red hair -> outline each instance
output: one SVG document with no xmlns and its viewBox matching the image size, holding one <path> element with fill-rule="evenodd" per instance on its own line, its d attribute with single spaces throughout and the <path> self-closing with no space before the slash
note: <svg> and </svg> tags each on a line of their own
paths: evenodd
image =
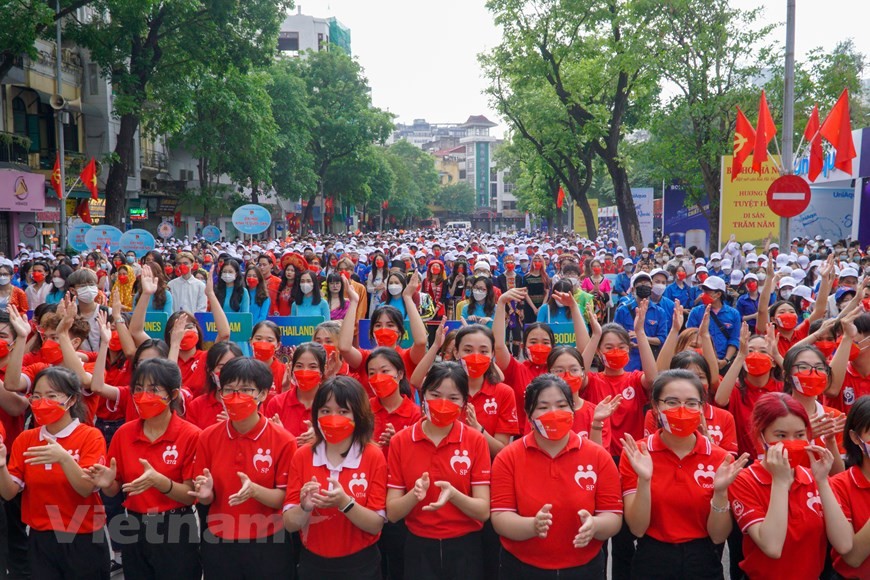
<svg viewBox="0 0 870 580">
<path fill-rule="evenodd" d="M 777 392 L 775 393 L 766 393 L 759 398 L 752 412 L 752 430 L 754 437 L 758 438 L 764 430 L 777 419 L 790 415 L 795 415 L 803 421 L 807 429 L 807 436 L 811 441 L 811 424 L 808 414 L 801 404 L 788 394 Z"/>
</svg>

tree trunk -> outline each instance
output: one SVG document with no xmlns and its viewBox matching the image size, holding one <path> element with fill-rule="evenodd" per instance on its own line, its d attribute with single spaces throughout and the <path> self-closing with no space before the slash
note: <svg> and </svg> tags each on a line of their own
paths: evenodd
<svg viewBox="0 0 870 580">
<path fill-rule="evenodd" d="M 578 205 L 585 218 L 589 239 L 594 240 L 598 237 L 598 233 L 594 214 L 588 200 L 587 193 L 591 185 L 592 179 L 591 158 L 587 157 L 584 161 L 586 168 L 586 178 L 581 180 L 579 171 L 571 169 L 568 187 L 568 192 L 571 197 Z"/>
<path fill-rule="evenodd" d="M 615 157 L 603 159 L 613 184 L 619 218 L 626 244 L 628 248 L 632 246 L 639 247 L 643 244 L 636 208 L 633 200 L 626 170 Z"/>
<path fill-rule="evenodd" d="M 132 163 L 135 150 L 134 143 L 135 134 L 139 125 L 139 117 L 130 113 L 121 116 L 116 147 L 114 152 L 118 161 L 111 163 L 106 184 L 106 224 L 121 228 L 123 223 L 126 206 L 126 193 L 128 170 Z"/>
<path fill-rule="evenodd" d="M 259 189 L 257 185 L 253 184 L 252 183 L 251 196 L 251 203 L 256 205 L 259 204 Z"/>
</svg>

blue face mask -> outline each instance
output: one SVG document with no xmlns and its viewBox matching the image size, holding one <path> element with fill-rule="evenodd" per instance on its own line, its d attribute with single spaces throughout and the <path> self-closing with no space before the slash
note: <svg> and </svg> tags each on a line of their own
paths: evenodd
<svg viewBox="0 0 870 580">
<path fill-rule="evenodd" d="M 133 264 L 135 261 L 135 257 L 133 256 L 127 256 L 126 258 L 126 262 L 129 264 Z"/>
</svg>

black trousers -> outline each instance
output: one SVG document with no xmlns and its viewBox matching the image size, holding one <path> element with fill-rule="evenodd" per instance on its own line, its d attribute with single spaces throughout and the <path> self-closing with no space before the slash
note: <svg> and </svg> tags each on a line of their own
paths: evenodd
<svg viewBox="0 0 870 580">
<path fill-rule="evenodd" d="M 386 522 L 382 530 L 378 545 L 380 549 L 382 578 L 385 580 L 404 580 L 404 554 L 406 538 L 408 532 L 403 520 L 395 523 Z"/>
<path fill-rule="evenodd" d="M 120 492 L 114 496 L 110 496 L 100 490 L 100 494 L 108 521 L 124 513 L 123 502 L 127 494 Z M 123 419 L 115 421 L 108 421 L 97 418 L 95 421 L 95 427 L 101 431 L 106 441 L 107 448 L 108 447 L 116 431 L 125 422 Z M 117 538 L 113 537 L 111 526 L 110 529 L 110 538 L 112 550 L 117 551 L 122 548 Z"/>
<path fill-rule="evenodd" d="M 217 537 L 205 529 L 200 546 L 202 565 L 205 580 L 261 580 L 265 578 L 278 578 L 285 579 L 294 577 L 293 555 L 290 535 L 282 530 L 270 537 L 247 540 L 225 540 Z"/>
<path fill-rule="evenodd" d="M 624 518 L 622 526 L 618 533 L 610 539 L 610 557 L 612 561 L 612 576 L 613 580 L 630 580 L 632 577 L 632 564 L 635 554 L 635 542 L 637 539 L 631 532 Z M 620 456 L 613 456 L 614 461 L 619 467 Z"/>
<path fill-rule="evenodd" d="M 108 540 L 104 529 L 97 530 L 92 534 L 77 534 L 49 531 L 39 531 L 30 529 L 28 553 L 32 577 L 41 580 L 108 580 L 110 576 L 110 561 Z"/>
<path fill-rule="evenodd" d="M 632 580 L 681 580 L 689 578 L 696 580 L 723 580 L 724 576 L 721 561 L 714 544 L 709 538 L 705 538 L 677 544 L 661 542 L 646 536 L 638 540 L 637 549 L 632 565 Z"/>
<path fill-rule="evenodd" d="M 500 538 L 492 526 L 491 520 L 487 520 L 481 532 L 483 567 L 483 576 L 485 580 L 496 580 L 499 576 L 499 560 L 502 549 L 501 545 Z"/>
<path fill-rule="evenodd" d="M 482 549 L 481 532 L 476 532 L 455 538 L 439 540 L 419 537 L 408 531 L 405 546 L 405 577 L 416 580 L 481 580 L 483 576 Z"/>
<path fill-rule="evenodd" d="M 3 508 L 5 518 L 6 546 L 7 559 L 6 564 L 9 580 L 25 580 L 31 577 L 30 565 L 28 555 L 29 540 L 26 526 L 23 522 L 21 510 L 21 493 L 14 498 L 4 503 Z"/>
<path fill-rule="evenodd" d="M 506 550 L 502 549 L 500 557 L 499 580 L 604 580 L 606 576 L 606 558 L 602 550 L 589 562 L 582 566 L 553 570 L 548 570 L 535 567 L 522 562 Z"/>
<path fill-rule="evenodd" d="M 113 539 L 121 544 L 124 574 L 125 580 L 199 580 L 202 575 L 199 553 L 199 536 L 197 515 L 192 506 L 152 515 L 129 513 L 125 516 L 128 521 L 123 533 Z"/>
<path fill-rule="evenodd" d="M 300 554 L 300 559 L 297 571 L 297 579 L 302 580 L 381 580 L 381 570 L 380 566 L 381 558 L 380 552 L 376 544 L 348 556 L 333 558 L 323 558 L 303 548 Z"/>
</svg>

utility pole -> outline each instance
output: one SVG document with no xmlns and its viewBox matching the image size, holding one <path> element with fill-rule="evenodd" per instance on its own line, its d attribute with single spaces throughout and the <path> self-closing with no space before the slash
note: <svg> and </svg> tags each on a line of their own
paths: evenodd
<svg viewBox="0 0 870 580">
<path fill-rule="evenodd" d="M 60 252 L 65 252 L 66 248 L 66 191 L 65 168 L 64 117 L 69 114 L 64 108 L 56 109 L 56 126 L 61 190 L 63 194 L 60 203 L 60 219 L 58 236 Z M 56 94 L 62 96 L 62 33 L 60 0 L 56 0 Z"/>
<path fill-rule="evenodd" d="M 793 148 L 794 124 L 795 59 L 795 32 L 796 0 L 787 0 L 786 31 L 785 58 L 784 88 L 782 157 L 781 161 L 783 174 L 794 174 Z M 780 218 L 780 243 L 781 251 L 785 251 L 789 244 L 788 231 L 790 218 Z"/>
</svg>

